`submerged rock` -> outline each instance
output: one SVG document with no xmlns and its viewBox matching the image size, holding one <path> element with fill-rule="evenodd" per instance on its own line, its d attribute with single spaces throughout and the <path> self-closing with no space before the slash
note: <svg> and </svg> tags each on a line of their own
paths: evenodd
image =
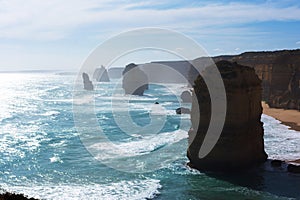
<svg viewBox="0 0 300 200">
<path fill-rule="evenodd" d="M 108 73 L 105 67 L 101 66 L 101 68 L 97 68 L 94 73 L 93 76 L 94 79 L 98 82 L 110 82 L 110 77 L 109 79 Z"/>
<path fill-rule="evenodd" d="M 125 94 L 137 95 L 141 96 L 145 93 L 143 92 L 148 89 L 148 78 L 146 74 L 139 68 L 139 66 L 133 63 L 132 63 L 128 65 L 127 65 L 124 70 L 123 73 L 123 77 L 122 86 L 125 91 Z"/>
<path fill-rule="evenodd" d="M 264 150 L 263 129 L 263 124 L 260 119 L 262 114 L 261 99 L 261 82 L 255 73 L 254 69 L 252 68 L 225 61 L 221 61 L 216 63 L 224 83 L 227 99 L 227 111 L 224 126 L 219 139 L 213 149 L 206 157 L 200 159 L 198 155 L 210 123 L 211 111 L 211 101 L 209 92 L 203 78 L 199 75 L 195 82 L 191 115 L 192 127 L 189 133 L 189 145 L 187 155 L 190 160 L 192 166 L 200 170 L 215 171 L 227 171 L 240 170 L 266 161 L 267 155 Z M 205 70 L 210 71 L 208 66 Z"/>
<path fill-rule="evenodd" d="M 82 76 L 84 85 L 84 89 L 87 90 L 93 90 L 94 88 L 92 81 L 91 82 L 87 73 L 83 73 Z"/>
</svg>

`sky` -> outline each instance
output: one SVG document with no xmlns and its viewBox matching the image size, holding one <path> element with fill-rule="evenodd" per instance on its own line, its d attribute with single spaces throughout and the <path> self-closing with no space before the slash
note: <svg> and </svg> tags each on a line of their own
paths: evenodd
<svg viewBox="0 0 300 200">
<path fill-rule="evenodd" d="M 281 49 L 295 49 L 300 48 L 300 0 L 247 0 L 243 1 L 217 0 L 162 0 L 158 1 L 154 0 L 125 0 L 121 1 L 111 0 L 53 0 L 49 1 L 31 0 L 0 0 L 0 71 L 27 70 L 41 69 L 46 70 L 56 69 L 65 70 L 78 70 L 90 53 L 99 45 L 108 39 L 122 32 L 138 28 L 149 27 L 165 28 L 177 31 L 193 39 L 205 49 L 209 55 L 236 54 L 248 51 L 274 50 Z M 147 62 L 140 55 L 136 62 Z M 160 60 L 168 57 L 161 56 Z M 124 63 L 130 60 L 125 59 Z"/>
</svg>

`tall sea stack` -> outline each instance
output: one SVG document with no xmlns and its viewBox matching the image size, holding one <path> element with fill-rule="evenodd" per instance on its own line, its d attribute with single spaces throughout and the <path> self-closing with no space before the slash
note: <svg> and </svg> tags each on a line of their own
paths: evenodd
<svg viewBox="0 0 300 200">
<path fill-rule="evenodd" d="M 263 124 L 261 120 L 262 109 L 261 104 L 261 81 L 255 73 L 254 69 L 234 63 L 226 61 L 220 61 L 215 64 L 219 70 L 225 86 L 227 101 L 227 111 L 224 126 L 219 139 L 210 153 L 205 157 L 200 159 L 198 155 L 206 134 L 209 125 L 211 114 L 211 101 L 208 89 L 201 75 L 195 80 L 191 115 L 192 127 L 189 133 L 189 147 L 187 153 L 191 166 L 200 170 L 209 171 L 232 171 L 244 169 L 263 162 L 267 160 L 267 155 L 264 150 L 263 129 Z"/>
</svg>

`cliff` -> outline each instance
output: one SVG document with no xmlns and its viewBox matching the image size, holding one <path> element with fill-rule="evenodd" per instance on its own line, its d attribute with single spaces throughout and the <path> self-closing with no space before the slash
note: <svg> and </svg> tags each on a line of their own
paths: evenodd
<svg viewBox="0 0 300 200">
<path fill-rule="evenodd" d="M 201 159 L 198 156 L 200 148 L 202 145 L 210 122 L 211 112 L 211 101 L 208 89 L 201 75 L 195 80 L 191 115 L 192 127 L 189 133 L 189 145 L 187 155 L 190 160 L 190 164 L 195 168 L 202 170 L 215 171 L 227 171 L 244 169 L 263 162 L 268 158 L 264 150 L 263 131 L 263 125 L 260 119 L 262 113 L 261 100 L 261 83 L 253 68 L 248 67 L 226 61 L 221 61 L 216 63 L 219 70 L 225 86 L 227 101 L 227 111 L 224 126 L 219 139 L 210 153 L 205 157 Z M 209 66 L 203 73 L 209 72 Z"/>
<path fill-rule="evenodd" d="M 139 68 L 139 66 L 133 63 L 131 63 L 126 66 L 123 72 L 123 75 L 122 86 L 125 91 L 125 94 L 137 95 L 141 96 L 145 93 L 143 92 L 148 89 L 148 78 L 146 74 Z"/>
<path fill-rule="evenodd" d="M 234 62 L 254 68 L 257 75 L 262 81 L 262 86 L 263 90 L 262 95 L 262 99 L 268 103 L 270 107 L 289 109 L 296 109 L 300 110 L 300 50 L 281 50 L 283 51 L 263 52 L 247 52 L 239 55 L 225 56 L 227 55 L 213 57 L 212 59 L 216 62 L 223 60 Z M 189 73 L 189 82 L 193 83 L 198 74 L 192 66 Z M 208 58 L 198 58 L 192 62 L 197 62 L 197 66 L 201 65 L 205 66 Z"/>
<path fill-rule="evenodd" d="M 263 99 L 268 103 L 270 107 L 289 109 L 296 109 L 300 110 L 300 50 L 281 50 L 283 51 L 265 52 L 249 52 L 243 53 L 239 55 L 233 56 L 222 56 L 214 57 L 215 61 L 221 60 L 225 60 L 234 61 L 240 64 L 252 67 L 254 68 L 257 74 L 262 81 L 263 91 Z"/>
<path fill-rule="evenodd" d="M 188 61 L 155 61 L 157 62 L 152 62 L 139 65 L 142 70 L 146 73 L 149 79 L 149 82 L 156 83 L 187 83 L 189 72 L 190 66 L 191 68 L 191 63 Z"/>
</svg>

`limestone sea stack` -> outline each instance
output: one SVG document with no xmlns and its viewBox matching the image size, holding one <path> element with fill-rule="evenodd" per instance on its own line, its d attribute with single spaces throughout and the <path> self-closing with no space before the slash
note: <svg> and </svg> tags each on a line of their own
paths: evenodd
<svg viewBox="0 0 300 200">
<path fill-rule="evenodd" d="M 94 79 L 98 82 L 110 82 L 110 77 L 109 79 L 108 73 L 105 67 L 103 66 L 100 67 L 102 68 L 96 68 L 95 72 L 94 70 L 93 79 Z"/>
<path fill-rule="evenodd" d="M 190 160 L 190 165 L 195 168 L 206 171 L 232 171 L 244 169 L 266 161 L 267 155 L 264 150 L 263 129 L 263 124 L 261 120 L 262 109 L 261 104 L 261 96 L 262 90 L 261 85 L 261 81 L 255 73 L 254 69 L 234 63 L 226 61 L 220 61 L 215 64 L 219 70 L 225 86 L 227 101 L 227 111 L 224 126 L 219 139 L 210 153 L 205 158 L 199 159 L 199 151 L 206 135 L 210 120 L 211 114 L 211 101 L 208 89 L 201 75 L 195 80 L 191 115 L 192 127 L 189 133 L 189 145 L 187 155 Z"/>
<path fill-rule="evenodd" d="M 94 88 L 92 81 L 91 82 L 87 73 L 83 73 L 82 75 L 84 87 L 85 90 L 93 90 Z"/>
<path fill-rule="evenodd" d="M 141 96 L 145 93 L 143 92 L 148 89 L 148 78 L 146 74 L 139 68 L 139 66 L 133 63 L 131 63 L 126 66 L 122 74 L 123 75 L 122 86 L 125 91 L 125 94 L 137 95 Z"/>
</svg>

